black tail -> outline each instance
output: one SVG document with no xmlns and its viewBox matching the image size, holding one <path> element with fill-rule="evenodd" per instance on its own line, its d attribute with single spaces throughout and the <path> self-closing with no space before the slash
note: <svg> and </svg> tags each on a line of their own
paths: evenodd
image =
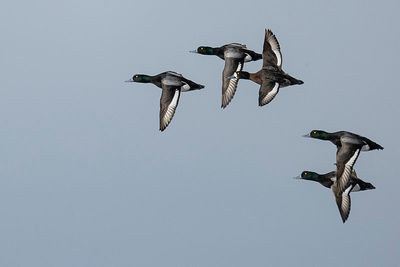
<svg viewBox="0 0 400 267">
<path fill-rule="evenodd" d="M 375 186 L 370 183 L 366 182 L 363 181 L 359 179 L 358 182 L 359 187 L 360 185 L 360 191 L 375 189 Z"/>
<path fill-rule="evenodd" d="M 294 84 L 300 85 L 304 83 L 302 80 L 299 80 L 295 78 L 291 77 L 291 83 Z"/>
<path fill-rule="evenodd" d="M 383 150 L 384 148 L 380 145 L 367 138 L 364 139 L 364 140 L 368 145 L 370 149 L 368 150 Z"/>
</svg>

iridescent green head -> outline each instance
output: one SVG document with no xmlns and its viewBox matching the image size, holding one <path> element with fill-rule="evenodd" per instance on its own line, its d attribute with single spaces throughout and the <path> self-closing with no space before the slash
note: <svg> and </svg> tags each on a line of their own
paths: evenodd
<svg viewBox="0 0 400 267">
<path fill-rule="evenodd" d="M 206 46 L 202 46 L 198 47 L 196 51 L 194 52 L 196 52 L 203 55 L 214 55 L 215 53 L 214 54 L 214 49 L 212 47 Z"/>
<path fill-rule="evenodd" d="M 147 83 L 151 82 L 151 76 L 143 74 L 134 74 L 132 78 L 126 81 L 127 82 L 132 82 Z"/>
<path fill-rule="evenodd" d="M 309 134 L 305 135 L 305 137 L 309 137 L 323 140 L 328 140 L 329 138 L 328 133 L 324 131 L 320 130 L 312 130 Z"/>
<path fill-rule="evenodd" d="M 317 181 L 319 177 L 319 174 L 315 173 L 316 172 L 307 171 L 303 171 L 301 174 L 301 179 L 310 180 Z"/>
</svg>

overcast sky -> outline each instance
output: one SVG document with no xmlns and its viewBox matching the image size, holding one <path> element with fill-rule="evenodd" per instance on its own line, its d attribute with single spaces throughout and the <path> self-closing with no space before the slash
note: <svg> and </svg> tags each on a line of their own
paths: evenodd
<svg viewBox="0 0 400 267">
<path fill-rule="evenodd" d="M 399 266 L 400 230 L 398 161 L 399 157 L 399 72 L 400 22 L 398 1 L 232 1 L 221 4 L 211 0 L 197 1 L 73 1 L 6 1 L 0 10 L 0 78 L 0 266 L 58 267 L 83 266 L 333 266 Z M 187 53 L 201 45 L 219 46 L 231 42 L 243 43 L 261 53 L 265 28 L 271 28 L 280 42 L 284 71 L 304 81 L 303 85 L 283 88 L 271 103 L 261 108 L 257 106 L 259 86 L 246 80 L 240 81 L 235 98 L 225 110 L 220 109 L 223 61 L 216 57 Z M 352 209 L 348 222 L 342 224 L 332 192 L 316 183 L 291 179 L 306 169 L 324 173 L 334 170 L 335 148 L 331 143 L 300 137 L 312 129 L 347 130 L 366 136 L 385 147 L 383 151 L 362 152 L 355 166 L 359 177 L 375 185 L 377 189 L 352 194 Z M 170 69 L 206 86 L 204 90 L 182 93 L 175 117 L 164 133 L 158 131 L 160 89 L 150 84 L 123 83 L 135 73 L 157 74 Z M 245 64 L 246 71 L 257 71 L 262 63 L 258 61 Z"/>
</svg>

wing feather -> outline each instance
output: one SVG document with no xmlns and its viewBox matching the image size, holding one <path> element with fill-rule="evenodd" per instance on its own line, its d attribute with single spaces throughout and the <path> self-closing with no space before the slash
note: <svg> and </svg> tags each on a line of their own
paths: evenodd
<svg viewBox="0 0 400 267">
<path fill-rule="evenodd" d="M 180 95 L 181 91 L 180 87 L 176 86 L 171 86 L 163 85 L 162 96 L 161 94 L 160 103 L 160 131 L 164 131 L 171 121 L 174 115 L 179 102 Z"/>
</svg>

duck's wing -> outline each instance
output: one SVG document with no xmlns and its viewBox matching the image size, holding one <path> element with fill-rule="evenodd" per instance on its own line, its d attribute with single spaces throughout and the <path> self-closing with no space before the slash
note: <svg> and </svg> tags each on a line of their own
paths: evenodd
<svg viewBox="0 0 400 267">
<path fill-rule="evenodd" d="M 348 219 L 350 213 L 351 207 L 351 202 L 350 193 L 352 189 L 353 185 L 349 185 L 342 193 L 338 192 L 334 192 L 335 197 L 338 208 L 342 219 L 343 223 Z"/>
<path fill-rule="evenodd" d="M 163 84 L 162 87 L 162 92 L 160 100 L 160 131 L 164 131 L 171 121 L 175 113 L 179 101 L 181 90 L 179 86 L 175 85 L 167 85 Z"/>
<path fill-rule="evenodd" d="M 263 80 L 263 81 L 259 90 L 259 106 L 263 106 L 267 104 L 272 101 L 279 91 L 280 84 L 277 82 L 267 79 Z"/>
<path fill-rule="evenodd" d="M 350 183 L 351 177 L 353 173 L 353 167 L 360 153 L 361 149 L 360 145 L 355 145 L 347 143 L 342 143 L 342 146 L 338 148 L 336 156 L 337 176 L 337 184 L 339 192 L 343 192 L 347 188 Z"/>
<path fill-rule="evenodd" d="M 277 66 L 281 69 L 282 63 L 282 56 L 279 43 L 277 39 L 270 29 L 266 30 L 265 31 L 265 36 L 263 48 L 263 67 L 270 66 Z"/>
<path fill-rule="evenodd" d="M 237 76 L 236 72 L 241 70 L 243 69 L 244 61 L 243 59 L 230 57 L 225 57 L 225 64 L 224 69 L 222 75 L 222 100 L 221 107 L 224 108 L 230 103 L 233 98 L 237 88 L 237 86 L 239 79 Z"/>
</svg>

